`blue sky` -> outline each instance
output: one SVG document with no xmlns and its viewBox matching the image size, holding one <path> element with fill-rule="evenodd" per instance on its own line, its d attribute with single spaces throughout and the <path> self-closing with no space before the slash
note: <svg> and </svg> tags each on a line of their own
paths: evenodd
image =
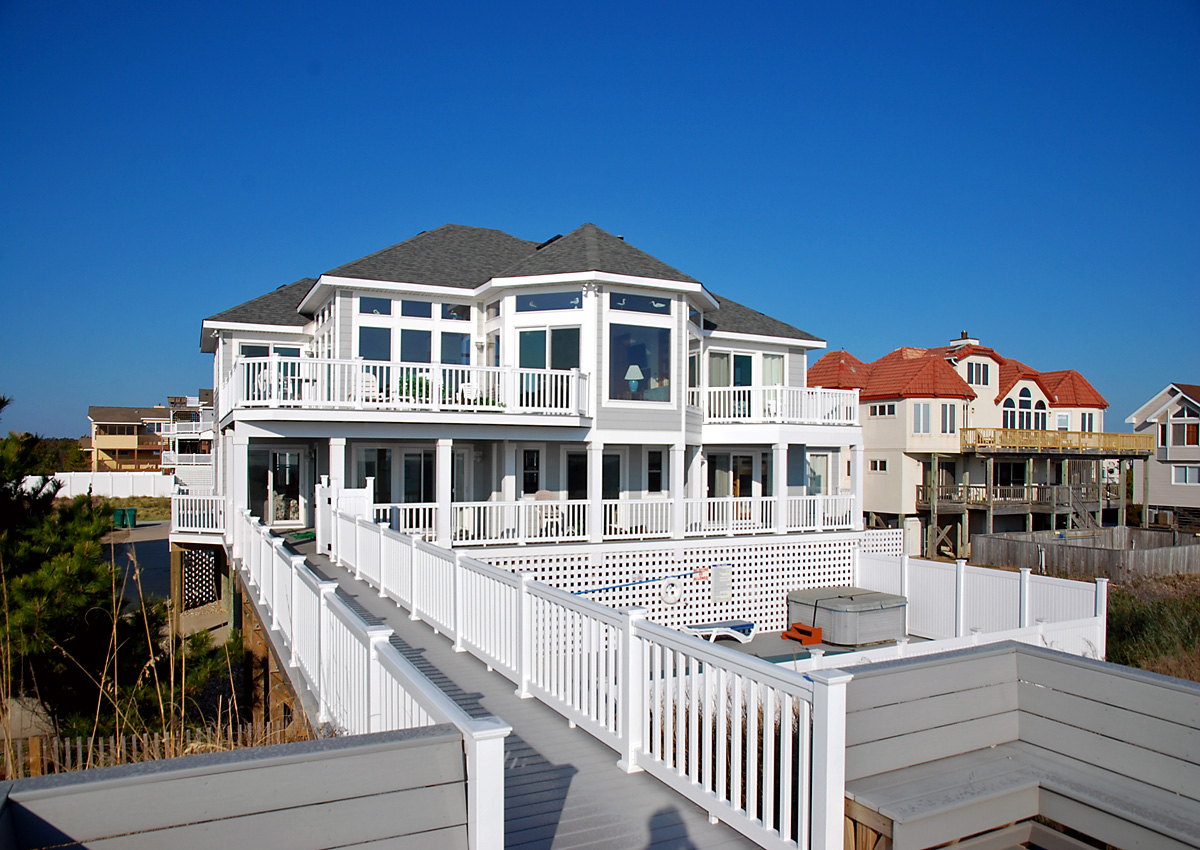
<svg viewBox="0 0 1200 850">
<path fill-rule="evenodd" d="M 1078 368 L 1108 399 L 1107 430 L 1126 430 L 1123 418 L 1170 380 L 1200 382 L 1200 5 L 1195 2 L 879 3 L 647 4 L 69 3 L 2 0 L 0 15 L 0 393 L 15 397 L 0 427 L 66 437 L 86 433 L 88 404 L 149 405 L 211 384 L 211 360 L 197 349 L 201 319 L 301 277 L 312 276 L 446 222 L 492 227 L 539 241 L 591 221 L 730 296 L 871 360 L 900 345 L 941 345 L 962 330 L 1038 369 Z"/>
</svg>

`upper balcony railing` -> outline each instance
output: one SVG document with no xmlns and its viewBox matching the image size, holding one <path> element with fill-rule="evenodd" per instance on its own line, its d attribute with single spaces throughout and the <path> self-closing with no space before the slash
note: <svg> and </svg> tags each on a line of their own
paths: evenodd
<svg viewBox="0 0 1200 850">
<path fill-rule="evenodd" d="M 710 387 L 705 392 L 705 421 L 711 423 L 767 423 L 835 425 L 858 425 L 858 390 L 846 390 L 780 386 Z"/>
<path fill-rule="evenodd" d="M 161 457 L 161 464 L 164 466 L 177 466 L 210 465 L 212 462 L 212 453 L 182 453 L 170 451 L 163 451 Z"/>
<path fill-rule="evenodd" d="M 211 410 L 206 417 L 202 417 L 200 421 L 164 422 L 159 433 L 163 437 L 196 435 L 213 430 L 214 427 Z"/>
<path fill-rule="evenodd" d="M 587 376 L 578 370 L 561 370 L 404 363 L 381 361 L 267 357 L 237 359 L 219 394 L 222 416 L 234 408 L 277 408 L 331 410 L 440 411 L 533 414 L 587 415 Z"/>
<path fill-rule="evenodd" d="M 984 484 L 952 484 L 939 486 L 935 489 L 925 485 L 916 485 L 916 500 L 919 505 L 928 505 L 935 494 L 939 503 L 985 506 L 989 504 L 1016 503 L 1026 504 L 1071 506 L 1073 493 L 1086 503 L 1093 503 L 1100 500 L 1102 491 L 1100 486 L 1094 484 L 1074 485 L 1041 484 L 992 486 L 990 493 Z"/>
<path fill-rule="evenodd" d="M 1148 454 L 1154 451 L 1154 435 L 1025 429 L 985 428 L 962 428 L 961 433 L 961 446 L 963 451 L 1029 451 L 1084 452 L 1094 454 Z"/>
</svg>

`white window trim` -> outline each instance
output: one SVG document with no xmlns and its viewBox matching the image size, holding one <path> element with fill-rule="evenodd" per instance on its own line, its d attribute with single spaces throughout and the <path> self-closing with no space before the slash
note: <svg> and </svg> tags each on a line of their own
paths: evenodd
<svg viewBox="0 0 1200 850">
<path fill-rule="evenodd" d="M 516 495 L 519 500 L 530 501 L 534 500 L 537 491 L 547 489 L 546 482 L 547 445 L 544 441 L 536 443 L 519 443 L 517 447 L 516 468 Z M 524 477 L 525 473 L 524 460 L 524 454 L 525 450 L 536 450 L 540 451 L 538 474 L 538 484 L 533 493 L 528 494 L 524 493 Z"/>
<path fill-rule="evenodd" d="M 679 339 L 680 329 L 677 325 L 673 303 L 671 315 L 610 310 L 607 304 L 606 293 L 601 293 L 602 313 L 600 349 L 597 354 L 601 384 L 601 406 L 615 409 L 646 410 L 673 410 L 680 402 L 679 375 L 680 371 L 679 357 L 684 358 L 683 383 L 687 382 L 686 361 L 688 350 L 686 346 L 681 347 Z M 608 355 L 612 324 L 668 330 L 670 334 L 670 349 L 672 354 L 670 398 L 665 401 L 629 400 L 613 399 L 609 397 L 610 379 L 610 359 Z"/>
</svg>

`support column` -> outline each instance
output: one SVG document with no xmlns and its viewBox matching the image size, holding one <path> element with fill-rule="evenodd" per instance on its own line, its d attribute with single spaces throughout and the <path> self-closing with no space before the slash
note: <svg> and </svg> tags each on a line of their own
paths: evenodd
<svg viewBox="0 0 1200 850">
<path fill-rule="evenodd" d="M 672 537 L 676 539 L 683 539 L 686 517 L 685 505 L 686 469 L 686 446 L 682 444 L 676 444 L 671 447 L 669 460 L 670 492 L 672 503 Z"/>
<path fill-rule="evenodd" d="M 960 527 L 960 555 L 966 557 L 966 548 L 969 544 L 970 534 L 970 507 L 971 503 L 970 490 L 970 461 L 968 457 L 963 455 L 963 481 L 962 485 L 963 515 L 962 523 Z"/>
<path fill-rule="evenodd" d="M 1122 528 L 1126 526 L 1127 516 L 1127 504 L 1126 467 L 1127 461 L 1123 458 L 1119 460 L 1118 473 L 1118 491 L 1120 498 L 1118 522 L 1118 526 Z"/>
<path fill-rule="evenodd" d="M 436 480 L 435 487 L 435 499 L 437 507 L 436 534 L 438 545 L 448 549 L 451 545 L 451 501 L 452 495 L 453 439 L 438 439 L 436 444 L 435 469 Z"/>
<path fill-rule="evenodd" d="M 503 462 L 503 470 L 501 480 L 501 493 L 502 501 L 508 503 L 516 501 L 517 497 L 516 470 L 516 444 L 508 440 L 502 442 Z"/>
<path fill-rule="evenodd" d="M 926 554 L 926 558 L 935 559 L 937 555 L 937 543 L 939 527 L 938 521 L 939 457 L 938 453 L 932 453 L 931 458 L 931 468 L 929 483 L 930 505 L 930 516 Z"/>
<path fill-rule="evenodd" d="M 1026 460 L 1025 481 L 1025 494 L 1028 507 L 1026 515 L 1026 523 L 1025 532 L 1032 532 L 1032 519 L 1033 515 L 1032 510 L 1032 483 L 1033 461 L 1032 456 Z"/>
<path fill-rule="evenodd" d="M 863 516 L 863 502 L 864 480 L 863 470 L 864 460 L 864 449 L 862 445 L 851 445 L 851 489 L 855 501 L 852 513 L 853 525 L 853 530 L 860 531 L 864 529 Z"/>
<path fill-rule="evenodd" d="M 993 510 L 994 502 L 993 498 L 994 486 L 994 459 L 989 456 L 986 460 L 985 482 L 986 516 L 986 534 L 993 534 Z"/>
<path fill-rule="evenodd" d="M 1146 456 L 1142 461 L 1142 495 L 1141 528 L 1148 528 L 1149 504 L 1149 465 L 1150 456 Z"/>
<path fill-rule="evenodd" d="M 232 438 L 232 460 L 233 472 L 230 484 L 230 494 L 226 497 L 232 496 L 233 508 L 235 512 L 249 508 L 248 479 L 248 438 L 235 434 Z M 263 506 L 257 506 L 256 514 L 263 514 Z"/>
<path fill-rule="evenodd" d="M 346 488 L 346 438 L 336 438 L 329 438 L 329 472 L 330 486 L 336 489 Z"/>
<path fill-rule="evenodd" d="M 589 542 L 597 543 L 602 542 L 604 534 L 603 485 L 603 453 L 604 445 L 601 441 L 588 442 L 587 451 L 587 460 L 588 520 Z"/>
<path fill-rule="evenodd" d="M 772 448 L 772 494 L 776 501 L 775 529 L 776 533 L 783 534 L 787 533 L 788 520 L 787 499 L 788 445 L 784 443 L 775 443 Z"/>
</svg>

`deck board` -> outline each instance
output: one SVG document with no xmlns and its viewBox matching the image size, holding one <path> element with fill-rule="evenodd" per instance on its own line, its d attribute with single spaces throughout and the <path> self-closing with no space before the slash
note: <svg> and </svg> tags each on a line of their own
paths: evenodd
<svg viewBox="0 0 1200 850">
<path fill-rule="evenodd" d="M 758 846 L 725 824 L 709 825 L 706 812 L 646 773 L 627 775 L 617 765 L 618 754 L 581 729 L 570 729 L 566 719 L 536 699 L 517 699 L 513 683 L 498 673 L 489 673 L 484 664 L 467 653 L 455 653 L 449 640 L 425 624 L 410 620 L 407 613 L 363 582 L 315 552 L 314 544 L 298 547 L 320 576 L 339 582 L 338 595 L 369 624 L 386 624 L 394 630 L 393 645 L 470 716 L 496 715 L 513 727 L 505 746 L 505 847 L 555 850 L 594 848 L 733 850 Z"/>
</svg>

